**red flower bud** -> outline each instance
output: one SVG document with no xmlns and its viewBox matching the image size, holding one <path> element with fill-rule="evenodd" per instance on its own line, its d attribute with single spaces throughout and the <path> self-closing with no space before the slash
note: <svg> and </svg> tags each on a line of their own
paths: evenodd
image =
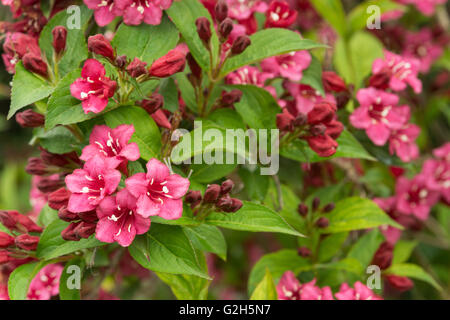
<svg viewBox="0 0 450 320">
<path fill-rule="evenodd" d="M 287 131 L 291 132 L 294 130 L 293 123 L 295 119 L 287 110 L 288 109 L 283 109 L 283 113 L 277 114 L 276 121 L 277 128 L 282 131 Z"/>
<path fill-rule="evenodd" d="M 4 250 L 3 250 L 1 251 L 0 252 L 0 265 L 4 264 L 13 260 L 15 260 L 9 256 L 9 252 Z"/>
<path fill-rule="evenodd" d="M 221 22 L 227 18 L 228 14 L 228 6 L 225 0 L 219 0 L 216 5 L 214 9 L 215 11 L 215 17 L 218 22 Z"/>
<path fill-rule="evenodd" d="M 67 206 L 68 205 L 68 201 L 71 195 L 70 191 L 69 191 L 63 187 L 49 194 L 48 200 L 48 204 L 50 208 L 57 210 L 61 209 L 63 206 Z"/>
<path fill-rule="evenodd" d="M 380 73 L 373 75 L 369 78 L 369 86 L 382 90 L 386 90 L 389 86 L 390 78 L 390 73 L 389 71 L 385 71 Z"/>
<path fill-rule="evenodd" d="M 39 237 L 37 236 L 32 236 L 27 234 L 24 234 L 20 235 L 15 238 L 15 242 L 16 246 L 24 250 L 31 251 L 37 250 L 36 249 L 39 241 Z"/>
<path fill-rule="evenodd" d="M 116 65 L 118 68 L 122 68 L 126 65 L 127 61 L 127 59 L 126 55 L 120 55 L 122 56 L 117 56 L 115 61 Z"/>
<path fill-rule="evenodd" d="M 4 225 L 7 228 L 11 230 L 16 228 L 17 221 L 11 213 L 11 211 L 6 211 L 2 210 L 1 212 L 0 210 L 0 223 Z"/>
<path fill-rule="evenodd" d="M 308 214 L 308 210 L 309 210 L 308 206 L 304 205 L 306 204 L 300 203 L 298 206 L 297 210 L 300 215 L 304 217 Z"/>
<path fill-rule="evenodd" d="M 305 125 L 307 122 L 307 115 L 304 113 L 299 112 L 297 116 L 293 122 L 293 126 L 295 127 L 299 127 Z"/>
<path fill-rule="evenodd" d="M 221 41 L 225 41 L 228 38 L 232 31 L 234 26 L 232 21 L 230 18 L 226 18 L 225 20 L 221 22 L 218 28 L 218 31 Z"/>
<path fill-rule="evenodd" d="M 206 190 L 204 195 L 203 200 L 206 203 L 215 203 L 217 200 L 220 194 L 221 188 L 220 186 L 216 184 L 211 184 L 213 185 L 209 185 Z"/>
<path fill-rule="evenodd" d="M 94 223 L 85 222 L 83 221 L 74 228 L 74 234 L 80 238 L 81 238 L 87 239 L 88 238 L 94 233 L 96 228 L 96 224 Z"/>
<path fill-rule="evenodd" d="M 319 208 L 320 204 L 320 199 L 317 197 L 315 197 L 312 202 L 312 210 L 315 211 Z"/>
<path fill-rule="evenodd" d="M 28 174 L 32 175 L 36 175 L 40 176 L 49 174 L 50 173 L 48 165 L 44 163 L 44 161 L 40 158 L 33 157 L 28 159 L 28 162 L 26 167 L 25 170 Z"/>
<path fill-rule="evenodd" d="M 85 222 L 92 223 L 99 221 L 95 210 L 92 211 L 84 212 L 80 212 L 77 214 L 80 219 Z"/>
<path fill-rule="evenodd" d="M 45 122 L 45 117 L 41 114 L 37 113 L 30 109 L 25 110 L 25 111 L 17 113 L 15 118 L 16 118 L 17 123 L 23 127 L 26 127 L 31 128 L 43 126 Z"/>
<path fill-rule="evenodd" d="M 44 230 L 29 218 L 29 217 L 19 213 L 16 211 L 11 211 L 10 214 L 12 214 L 19 225 L 20 226 L 26 230 L 26 232 L 39 232 L 39 233 L 43 231 Z"/>
<path fill-rule="evenodd" d="M 62 206 L 58 211 L 58 216 L 61 220 L 69 222 L 80 219 L 77 213 L 74 213 L 68 210 L 66 206 Z"/>
<path fill-rule="evenodd" d="M 210 22 L 206 17 L 199 17 L 195 22 L 197 30 L 197 32 L 200 38 L 205 44 L 209 43 L 211 37 L 211 33 Z"/>
<path fill-rule="evenodd" d="M 116 60 L 115 59 L 115 55 L 114 50 L 111 45 L 109 41 L 101 34 L 96 34 L 98 35 L 90 36 L 88 39 L 88 50 L 94 53 L 105 57 L 112 61 Z"/>
<path fill-rule="evenodd" d="M 305 247 L 300 247 L 298 250 L 298 255 L 300 255 L 300 256 L 305 258 L 310 256 L 312 252 L 311 251 L 309 248 Z"/>
<path fill-rule="evenodd" d="M 242 92 L 241 91 L 237 89 L 234 89 L 228 92 L 224 91 L 223 91 L 221 95 L 221 104 L 225 107 L 231 106 L 240 101 L 242 96 Z"/>
<path fill-rule="evenodd" d="M 233 43 L 231 49 L 231 53 L 234 55 L 241 54 L 251 43 L 251 41 L 249 37 L 245 35 L 241 35 L 240 37 L 239 35 Z"/>
<path fill-rule="evenodd" d="M 180 72 L 184 69 L 185 65 L 186 58 L 184 54 L 176 50 L 171 50 L 164 56 L 156 60 L 152 65 L 149 70 L 149 75 L 155 77 L 161 78 L 168 77 L 178 72 Z"/>
<path fill-rule="evenodd" d="M 133 58 L 135 59 L 127 66 L 126 70 L 129 75 L 134 78 L 136 78 L 142 75 L 147 73 L 146 67 L 147 65 L 147 63 L 142 61 L 137 58 Z"/>
<path fill-rule="evenodd" d="M 324 217 L 320 217 L 316 222 L 317 223 L 315 223 L 317 227 L 322 228 L 327 228 L 329 224 L 329 220 L 328 219 Z"/>
<path fill-rule="evenodd" d="M 233 207 L 233 200 L 227 195 L 226 195 L 217 200 L 216 205 L 219 209 L 225 212 L 231 212 Z"/>
<path fill-rule="evenodd" d="M 322 210 L 322 212 L 327 213 L 328 213 L 334 210 L 335 206 L 335 204 L 334 203 L 330 203 L 326 205 Z"/>
<path fill-rule="evenodd" d="M 191 190 L 186 194 L 185 199 L 186 202 L 191 204 L 194 203 L 198 203 L 202 198 L 201 192 L 197 190 Z"/>
<path fill-rule="evenodd" d="M 186 57 L 189 67 L 193 76 L 196 80 L 200 80 L 202 77 L 202 70 L 200 66 L 199 66 L 197 62 L 194 58 L 191 53 L 188 53 Z"/>
<path fill-rule="evenodd" d="M 319 123 L 319 124 L 314 125 L 310 128 L 309 132 L 310 132 L 312 136 L 319 136 L 325 134 L 327 127 L 323 124 Z"/>
<path fill-rule="evenodd" d="M 307 140 L 308 144 L 312 150 L 314 150 L 319 156 L 324 157 L 328 157 L 334 154 L 335 153 L 338 146 L 337 142 L 327 135 L 322 135 L 318 136 L 308 137 Z"/>
<path fill-rule="evenodd" d="M 414 284 L 412 280 L 411 281 L 408 277 L 402 276 L 392 275 L 388 275 L 387 274 L 386 279 L 391 286 L 397 290 L 401 292 L 407 291 L 413 288 Z"/>
<path fill-rule="evenodd" d="M 82 238 L 74 232 L 75 228 L 82 222 L 74 222 L 70 224 L 61 232 L 61 234 L 62 238 L 67 241 L 78 241 Z"/>
<path fill-rule="evenodd" d="M 336 106 L 328 101 L 324 101 L 319 103 L 314 106 L 313 110 L 310 111 L 307 116 L 308 120 L 308 123 L 312 124 L 316 124 L 320 123 L 329 122 L 333 119 L 337 110 Z"/>
<path fill-rule="evenodd" d="M 235 198 L 230 199 L 232 200 L 231 208 L 231 212 L 233 212 L 233 213 L 238 211 L 243 206 L 243 202 L 239 199 Z"/>
<path fill-rule="evenodd" d="M 328 123 L 327 124 L 326 134 L 332 138 L 335 139 L 337 139 L 340 135 L 344 129 L 344 127 L 342 123 L 336 120 L 333 120 Z"/>
<path fill-rule="evenodd" d="M 56 54 L 58 55 L 65 50 L 66 44 L 67 33 L 67 29 L 65 27 L 61 26 L 57 26 L 52 30 L 53 40 L 52 44 Z"/>
<path fill-rule="evenodd" d="M 13 237 L 8 234 L 4 232 L 0 232 L 0 248 L 6 248 L 13 244 L 14 242 L 14 237 Z"/>
<path fill-rule="evenodd" d="M 343 79 L 334 72 L 332 71 L 323 71 L 322 76 L 323 85 L 326 92 L 343 92 L 348 90 L 346 85 Z"/>
<path fill-rule="evenodd" d="M 221 189 L 220 194 L 223 195 L 230 193 L 230 192 L 234 186 L 234 182 L 230 179 L 226 179 L 228 180 L 223 181 L 221 185 Z"/>
<path fill-rule="evenodd" d="M 48 75 L 48 67 L 46 63 L 41 57 L 36 55 L 32 53 L 28 53 L 23 56 L 22 61 L 24 67 L 31 72 L 38 74 L 46 78 Z"/>
<path fill-rule="evenodd" d="M 49 178 L 42 178 L 37 184 L 37 188 L 43 193 L 49 193 L 54 191 L 64 186 L 64 181 L 60 179 L 57 180 Z"/>
<path fill-rule="evenodd" d="M 379 266 L 382 270 L 386 269 L 391 265 L 393 257 L 393 252 L 394 246 L 391 244 L 387 242 L 383 242 L 375 253 L 373 258 L 371 264 Z"/>
<path fill-rule="evenodd" d="M 151 115 L 162 107 L 164 103 L 164 99 L 162 95 L 157 93 L 153 93 L 150 98 L 141 101 L 140 103 L 141 107 L 145 109 L 147 113 Z"/>
</svg>

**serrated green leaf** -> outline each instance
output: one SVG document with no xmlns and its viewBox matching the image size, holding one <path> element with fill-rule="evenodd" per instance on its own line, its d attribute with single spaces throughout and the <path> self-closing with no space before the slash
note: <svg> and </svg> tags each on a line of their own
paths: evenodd
<svg viewBox="0 0 450 320">
<path fill-rule="evenodd" d="M 226 261 L 227 249 L 227 244 L 225 239 L 221 231 L 217 227 L 205 224 L 201 224 L 201 225 L 193 227 L 183 227 L 186 234 L 196 248 L 200 250 L 217 254 L 220 258 Z"/>
</svg>

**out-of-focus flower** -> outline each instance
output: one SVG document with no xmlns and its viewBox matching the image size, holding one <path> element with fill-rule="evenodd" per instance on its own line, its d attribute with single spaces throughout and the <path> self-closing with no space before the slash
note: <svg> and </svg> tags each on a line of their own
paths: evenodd
<svg viewBox="0 0 450 320">
<path fill-rule="evenodd" d="M 245 66 L 231 73 L 226 76 L 226 84 L 251 84 L 265 89 L 270 92 L 274 96 L 276 96 L 276 92 L 274 87 L 269 86 L 265 86 L 265 80 L 272 78 L 271 74 L 265 72 L 261 72 L 258 68 L 250 66 Z"/>
<path fill-rule="evenodd" d="M 271 57 L 266 59 L 261 62 L 261 65 L 263 72 L 270 73 L 272 77 L 276 77 L 280 76 L 288 79 L 292 81 L 300 81 L 302 77 L 302 71 L 306 69 L 310 65 L 311 59 L 311 54 L 307 51 L 303 50 L 301 51 L 292 52 L 290 53 L 275 57 Z"/>
<path fill-rule="evenodd" d="M 7 70 L 10 73 L 14 73 L 16 63 L 26 55 L 24 54 L 30 53 L 37 57 L 41 57 L 41 52 L 36 38 L 26 34 L 18 32 L 6 33 L 5 43 L 4 41 L 3 46 L 3 52 L 2 57 Z"/>
<path fill-rule="evenodd" d="M 334 300 L 330 287 L 325 287 L 321 288 L 316 285 L 316 279 L 314 279 L 310 282 L 303 284 L 299 282 L 292 271 L 286 271 L 283 275 L 278 284 L 276 288 L 277 290 L 279 300 Z"/>
<path fill-rule="evenodd" d="M 59 293 L 59 283 L 63 268 L 60 264 L 50 264 L 41 269 L 37 275 L 33 279 L 30 284 L 27 299 L 32 300 L 48 300 Z"/>
<path fill-rule="evenodd" d="M 429 159 L 424 164 L 421 172 L 427 179 L 427 185 L 431 190 L 438 191 L 442 196 L 446 202 L 450 203 L 450 161 Z"/>
<path fill-rule="evenodd" d="M 391 154 L 396 154 L 402 161 L 407 162 L 417 158 L 419 155 L 419 151 L 418 147 L 415 142 L 420 133 L 421 128 L 416 125 L 412 124 L 406 124 L 399 129 L 392 131 L 389 140 L 389 150 Z"/>
<path fill-rule="evenodd" d="M 396 2 L 403 4 L 410 4 L 415 6 L 420 12 L 426 16 L 430 16 L 434 13 L 436 5 L 443 4 L 448 0 L 396 0 Z"/>
<path fill-rule="evenodd" d="M 348 283 L 343 283 L 340 288 L 339 292 L 335 293 L 335 297 L 339 300 L 382 300 L 382 298 L 373 293 L 371 289 L 358 281 L 354 283 L 354 288 L 349 287 Z"/>
<path fill-rule="evenodd" d="M 276 0 L 270 1 L 270 3 L 268 8 L 266 12 L 266 18 L 265 27 L 268 28 L 276 27 L 277 28 L 286 28 L 290 26 L 294 23 L 297 18 L 298 11 L 291 9 L 288 3 L 284 1 Z"/>
<path fill-rule="evenodd" d="M 388 275 L 385 277 L 390 286 L 391 286 L 398 291 L 401 292 L 407 291 L 413 288 L 414 284 L 412 280 L 407 277 L 403 276 L 392 275 Z"/>
<path fill-rule="evenodd" d="M 427 28 L 423 28 L 417 32 L 407 32 L 405 39 L 405 45 L 403 53 L 403 56 L 410 58 L 415 58 L 420 60 L 419 71 L 426 74 L 429 70 L 433 62 L 435 61 L 442 55 L 443 51 L 442 47 L 439 44 L 435 43 L 433 33 L 431 29 Z"/>
<path fill-rule="evenodd" d="M 227 0 L 228 8 L 228 15 L 232 18 L 238 20 L 244 20 L 249 18 L 256 12 L 264 12 L 268 9 L 268 5 L 264 1 L 256 0 Z"/>
<path fill-rule="evenodd" d="M 130 25 L 138 25 L 143 22 L 147 24 L 153 25 L 157 25 L 161 23 L 162 14 L 162 10 L 168 9 L 172 4 L 172 0 L 115 0 L 116 4 L 117 11 L 121 13 L 124 23 Z"/>
<path fill-rule="evenodd" d="M 309 112 L 313 109 L 315 104 L 326 101 L 336 104 L 336 101 L 333 95 L 326 93 L 324 97 L 319 92 L 308 85 L 285 81 L 283 85 L 295 100 L 296 111 L 294 114 L 294 116 L 299 112 L 307 114 Z"/>
</svg>

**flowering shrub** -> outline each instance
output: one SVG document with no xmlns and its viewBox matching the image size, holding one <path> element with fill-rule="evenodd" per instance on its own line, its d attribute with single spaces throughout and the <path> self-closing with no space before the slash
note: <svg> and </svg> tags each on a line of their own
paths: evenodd
<svg viewBox="0 0 450 320">
<path fill-rule="evenodd" d="M 131 298 L 321 300 L 379 300 L 389 298 L 448 298 L 450 232 L 449 45 L 447 1 L 384 0 L 376 2 L 377 12 L 368 10 L 373 1 L 336 1 L 314 0 L 93 0 L 52 2 L 2 0 L 6 20 L 1 22 L 4 64 L 0 94 L 10 97 L 8 121 L 0 122 L 5 153 L 1 158 L 0 233 L 0 299 L 110 299 Z M 20 143 L 31 135 L 30 148 Z"/>
</svg>

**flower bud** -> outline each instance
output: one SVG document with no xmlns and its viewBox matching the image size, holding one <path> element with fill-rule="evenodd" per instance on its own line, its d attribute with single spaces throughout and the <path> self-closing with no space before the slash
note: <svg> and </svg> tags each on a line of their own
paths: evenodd
<svg viewBox="0 0 450 320">
<path fill-rule="evenodd" d="M 58 55 L 65 50 L 66 44 L 67 33 L 67 29 L 65 27 L 61 26 L 57 26 L 52 30 L 53 40 L 52 45 L 56 54 Z"/>
<path fill-rule="evenodd" d="M 141 101 L 140 103 L 141 107 L 145 109 L 149 115 L 154 113 L 162 107 L 164 103 L 164 99 L 162 95 L 157 93 L 153 93 L 150 98 Z"/>
<path fill-rule="evenodd" d="M 299 113 L 293 122 L 293 126 L 295 127 L 299 127 L 305 125 L 307 122 L 307 115 L 304 113 L 299 112 Z"/>
<path fill-rule="evenodd" d="M 73 220 L 78 220 L 79 218 L 78 214 L 72 212 L 67 209 L 67 206 L 62 206 L 58 211 L 58 217 L 62 220 L 68 222 L 75 221 Z"/>
<path fill-rule="evenodd" d="M 373 258 L 371 264 L 376 265 L 382 270 L 386 269 L 391 265 L 393 257 L 393 252 L 394 246 L 391 244 L 387 242 L 383 242 L 375 253 Z"/>
<path fill-rule="evenodd" d="M 216 203 L 216 207 L 225 212 L 231 212 L 232 210 L 233 204 L 233 200 L 227 195 L 218 199 Z"/>
<path fill-rule="evenodd" d="M 334 72 L 330 71 L 323 71 L 322 74 L 322 78 L 323 84 L 325 91 L 330 92 L 343 92 L 348 90 L 346 85 L 343 79 L 338 75 Z"/>
<path fill-rule="evenodd" d="M 369 86 L 382 90 L 388 89 L 390 80 L 390 76 L 389 72 L 382 72 L 371 76 L 369 79 Z"/>
<path fill-rule="evenodd" d="M 183 71 L 185 66 L 186 58 L 184 54 L 176 50 L 171 50 L 164 56 L 156 60 L 151 66 L 149 70 L 149 75 L 153 77 L 163 78 L 168 77 L 174 74 Z"/>
<path fill-rule="evenodd" d="M 303 217 L 305 217 L 308 213 L 309 207 L 302 203 L 301 202 L 298 206 L 297 210 L 299 214 Z"/>
<path fill-rule="evenodd" d="M 224 195 L 230 193 L 230 192 L 234 186 L 234 182 L 230 179 L 228 179 L 223 182 L 222 181 L 220 195 Z"/>
<path fill-rule="evenodd" d="M 231 48 L 231 52 L 233 55 L 237 55 L 242 53 L 251 43 L 251 41 L 249 37 L 245 35 L 241 35 L 240 37 L 239 35 L 233 43 Z"/>
<path fill-rule="evenodd" d="M 338 121 L 334 120 L 333 120 L 327 124 L 326 134 L 332 138 L 333 139 L 337 139 L 340 135 L 344 129 L 344 127 L 342 123 Z"/>
<path fill-rule="evenodd" d="M 98 35 L 90 36 L 88 39 L 88 50 L 94 53 L 105 57 L 112 61 L 116 60 L 115 59 L 115 55 L 114 50 L 111 45 L 109 41 L 101 34 L 96 34 Z"/>
<path fill-rule="evenodd" d="M 298 250 L 298 255 L 300 255 L 300 256 L 305 258 L 310 256 L 312 252 L 311 251 L 309 248 L 305 247 L 300 247 Z"/>
<path fill-rule="evenodd" d="M 31 251 L 37 250 L 36 249 L 39 241 L 39 237 L 37 236 L 32 236 L 27 234 L 24 234 L 20 235 L 15 238 L 15 242 L 16 246 L 24 250 Z"/>
<path fill-rule="evenodd" d="M 28 217 L 16 211 L 8 211 L 9 216 L 15 221 L 14 225 L 11 229 L 17 230 L 23 232 L 41 232 L 44 230 L 34 222 Z"/>
<path fill-rule="evenodd" d="M 198 202 L 200 200 L 201 202 L 202 197 L 201 192 L 198 190 L 191 190 L 186 194 L 185 199 L 185 201 L 190 204 Z"/>
<path fill-rule="evenodd" d="M 23 127 L 31 128 L 43 126 L 45 122 L 45 118 L 44 115 L 37 113 L 30 109 L 25 110 L 25 111 L 17 113 L 15 118 L 18 124 Z"/>
<path fill-rule="evenodd" d="M 242 92 L 241 91 L 237 89 L 234 89 L 228 92 L 224 91 L 223 90 L 221 97 L 221 104 L 225 107 L 231 106 L 240 101 L 242 96 Z"/>
<path fill-rule="evenodd" d="M 121 56 L 117 56 L 115 62 L 116 66 L 121 69 L 124 68 L 127 62 L 127 58 L 126 55 L 119 55 Z"/>
<path fill-rule="evenodd" d="M 32 175 L 36 175 L 40 176 L 45 175 L 50 173 L 48 165 L 44 163 L 44 161 L 40 158 L 33 157 L 28 159 L 28 162 L 26 167 L 25 170 L 28 174 Z"/>
<path fill-rule="evenodd" d="M 334 211 L 335 205 L 334 203 L 330 203 L 326 205 L 322 210 L 322 212 L 327 213 L 331 212 L 333 209 Z"/>
<path fill-rule="evenodd" d="M 61 233 L 62 238 L 67 241 L 79 241 L 81 238 L 76 234 L 74 230 L 81 222 L 74 222 L 70 224 L 69 225 L 69 226 L 64 229 Z"/>
<path fill-rule="evenodd" d="M 80 238 L 81 238 L 87 239 L 88 238 L 94 233 L 96 228 L 96 224 L 94 223 L 85 222 L 83 221 L 74 228 L 74 234 Z"/>
<path fill-rule="evenodd" d="M 17 221 L 11 213 L 11 211 L 7 211 L 3 210 L 1 211 L 0 212 L 0 223 L 4 225 L 7 228 L 11 230 L 16 228 Z"/>
<path fill-rule="evenodd" d="M 38 190 L 45 194 L 48 193 L 52 192 L 64 186 L 64 181 L 60 179 L 55 180 L 55 179 L 44 177 L 37 184 L 37 186 Z"/>
<path fill-rule="evenodd" d="M 189 67 L 193 76 L 196 80 L 200 80 L 196 83 L 199 83 L 202 77 L 202 70 L 200 66 L 199 66 L 197 62 L 194 58 L 191 53 L 188 53 L 186 57 Z"/>
<path fill-rule="evenodd" d="M 215 9 L 215 17 L 218 22 L 222 22 L 223 21 L 227 18 L 228 14 L 228 6 L 225 0 L 219 0 L 216 5 L 214 9 Z"/>
<path fill-rule="evenodd" d="M 29 71 L 40 75 L 46 78 L 48 77 L 48 67 L 46 63 L 41 57 L 36 55 L 32 53 L 28 53 L 23 56 L 22 61 L 24 67 Z"/>
<path fill-rule="evenodd" d="M 127 66 L 126 70 L 129 75 L 134 78 L 136 78 L 147 73 L 146 67 L 147 65 L 147 63 L 142 61 L 137 58 L 133 58 L 135 59 Z"/>
<path fill-rule="evenodd" d="M 412 280 L 411 281 L 408 277 L 402 276 L 392 275 L 388 275 L 387 274 L 386 279 L 391 286 L 395 289 L 400 292 L 408 291 L 414 287 L 414 284 Z"/>
<path fill-rule="evenodd" d="M 315 197 L 312 202 L 312 210 L 315 211 L 319 208 L 320 204 L 320 199 L 317 197 Z"/>
<path fill-rule="evenodd" d="M 203 199 L 204 203 L 215 203 L 217 200 L 220 194 L 221 188 L 220 186 L 216 184 L 211 184 L 213 185 L 209 185 L 206 190 Z"/>
<path fill-rule="evenodd" d="M 230 18 L 226 18 L 225 20 L 221 22 L 218 28 L 218 31 L 220 39 L 223 42 L 228 38 L 231 33 L 233 29 L 233 23 L 231 19 Z"/>
<path fill-rule="evenodd" d="M 98 221 L 98 218 L 95 210 L 91 211 L 85 212 L 81 212 L 77 213 L 78 216 L 82 221 L 90 223 L 93 223 Z"/>
<path fill-rule="evenodd" d="M 0 265 L 4 264 L 13 260 L 13 258 L 9 256 L 9 252 L 4 250 L 1 250 L 0 253 Z"/>
<path fill-rule="evenodd" d="M 278 129 L 282 131 L 286 131 L 291 132 L 294 130 L 293 124 L 294 120 L 294 117 L 285 109 L 284 108 L 282 113 L 277 114 L 276 119 L 276 124 Z"/>
<path fill-rule="evenodd" d="M 13 244 L 14 244 L 14 237 L 4 232 L 0 232 L 0 248 L 6 248 Z"/>
<path fill-rule="evenodd" d="M 329 224 L 329 220 L 328 219 L 324 217 L 320 217 L 316 222 L 315 225 L 320 228 L 327 228 Z"/>
<path fill-rule="evenodd" d="M 48 201 L 48 203 L 49 207 L 55 210 L 59 210 L 60 209 L 64 206 L 68 206 L 68 201 L 72 193 L 63 187 L 49 194 Z"/>
<path fill-rule="evenodd" d="M 337 109 L 336 105 L 327 101 L 323 101 L 319 103 L 318 103 L 314 106 L 313 110 L 310 111 L 307 116 L 308 120 L 308 123 L 312 124 L 325 123 L 330 122 L 334 117 Z"/>
<path fill-rule="evenodd" d="M 232 202 L 231 206 L 230 211 L 231 212 L 233 213 L 238 211 L 243 206 L 243 202 L 239 199 L 235 198 L 231 198 Z"/>
<path fill-rule="evenodd" d="M 211 33 L 210 22 L 206 17 L 199 17 L 195 22 L 198 34 L 203 43 L 207 45 L 209 42 L 211 37 Z"/>
</svg>

